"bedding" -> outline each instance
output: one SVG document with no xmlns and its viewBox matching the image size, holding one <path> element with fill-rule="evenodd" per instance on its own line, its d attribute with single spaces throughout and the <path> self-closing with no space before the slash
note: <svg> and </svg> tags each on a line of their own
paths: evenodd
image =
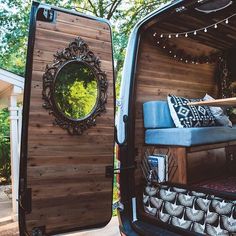
<svg viewBox="0 0 236 236">
<path fill-rule="evenodd" d="M 232 128 L 224 126 L 206 127 L 183 128 L 181 128 L 147 129 L 145 132 L 145 144 L 165 145 L 188 146 L 186 147 L 197 145 L 225 142 L 236 140 L 236 124 Z"/>
<path fill-rule="evenodd" d="M 213 194 L 209 194 L 199 191 L 190 190 L 185 188 L 165 185 L 155 186 L 146 186 L 143 195 L 143 206 L 146 213 L 151 216 L 156 218 L 156 220 L 186 230 L 204 235 L 217 236 L 232 236 L 236 234 L 236 200 L 227 200 L 221 197 L 219 197 Z"/>
<path fill-rule="evenodd" d="M 216 120 L 216 123 L 219 125 L 232 127 L 232 123 L 229 119 L 228 116 L 225 115 L 223 109 L 220 107 L 213 107 L 211 106 L 209 107 L 212 113 Z M 210 100 L 214 100 L 214 98 L 207 94 L 206 94 L 203 99 L 205 101 Z"/>
</svg>

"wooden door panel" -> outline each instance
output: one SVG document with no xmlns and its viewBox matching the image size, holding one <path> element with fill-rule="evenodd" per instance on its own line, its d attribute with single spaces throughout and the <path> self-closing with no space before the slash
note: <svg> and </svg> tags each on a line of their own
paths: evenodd
<svg viewBox="0 0 236 236">
<path fill-rule="evenodd" d="M 35 228 L 48 235 L 56 233 L 69 231 L 86 227 L 104 225 L 109 222 L 112 212 L 111 208 L 112 194 L 112 179 L 105 176 L 106 166 L 113 166 L 114 136 L 114 112 L 113 63 L 111 37 L 111 31 L 109 25 L 104 21 L 90 18 L 74 13 L 52 8 L 56 17 L 54 22 L 45 22 L 38 20 L 31 22 L 35 26 L 30 33 L 32 38 L 35 32 L 34 46 L 28 46 L 27 72 L 32 65 L 32 77 L 29 72 L 26 77 L 26 82 L 23 124 L 23 130 L 20 179 L 20 197 L 21 201 L 20 214 L 20 220 L 21 236 L 26 234 L 33 235 Z M 82 135 L 69 135 L 67 131 L 53 124 L 54 118 L 42 106 L 43 102 L 42 95 L 42 79 L 46 65 L 53 62 L 53 56 L 57 51 L 65 48 L 79 35 L 88 45 L 90 50 L 101 59 L 101 69 L 106 72 L 108 83 L 106 111 L 96 118 L 96 126 L 88 128 Z M 31 208 L 28 212 L 23 209 L 26 204 L 23 199 L 31 203 Z M 39 6 L 33 5 L 35 16 Z"/>
</svg>

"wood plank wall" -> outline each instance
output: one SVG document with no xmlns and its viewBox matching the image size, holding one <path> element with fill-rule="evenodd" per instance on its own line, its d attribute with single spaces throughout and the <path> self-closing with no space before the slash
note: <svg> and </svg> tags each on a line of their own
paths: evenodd
<svg viewBox="0 0 236 236">
<path fill-rule="evenodd" d="M 142 106 L 144 102 L 155 100 L 166 100 L 167 95 L 170 94 L 187 97 L 188 98 L 201 98 L 207 93 L 217 98 L 217 91 L 218 91 L 214 76 L 216 67 L 216 64 L 188 64 L 180 62 L 170 56 L 156 45 L 156 44 L 151 33 L 146 32 L 141 36 L 135 81 L 135 94 L 136 98 L 135 103 L 135 148 L 138 150 L 136 159 L 139 163 L 147 147 L 144 143 L 143 111 Z M 198 43 L 188 38 L 180 38 L 173 41 L 180 48 L 184 49 L 194 55 L 200 55 L 204 52 L 205 53 L 213 51 L 214 49 Z M 142 173 L 139 167 L 136 173 L 136 184 L 138 185 L 142 178 Z M 198 161 L 195 158 L 194 161 Z"/>
<path fill-rule="evenodd" d="M 114 116 L 113 93 L 113 71 L 110 29 L 106 23 L 73 15 L 69 15 L 61 12 L 57 12 L 56 23 L 37 22 L 36 38 L 33 59 L 33 71 L 30 102 L 29 124 L 28 137 L 28 161 L 27 165 L 28 183 L 28 187 L 32 189 L 32 212 L 26 216 L 27 225 L 27 229 L 30 234 L 32 233 L 32 228 L 46 225 L 46 234 L 59 230 L 63 231 L 70 228 L 81 227 L 88 225 L 94 225 L 108 221 L 111 215 L 112 185 L 112 178 L 105 178 L 105 166 L 113 164 Z M 97 125 L 85 131 L 83 135 L 79 136 L 70 136 L 67 131 L 53 125 L 54 118 L 42 107 L 43 102 L 42 97 L 42 76 L 45 70 L 46 65 L 53 63 L 53 54 L 67 47 L 70 42 L 74 40 L 77 36 L 81 37 L 88 43 L 89 47 L 101 60 L 101 67 L 106 73 L 109 84 L 108 89 L 108 100 L 106 106 L 107 112 L 96 118 Z"/>
</svg>

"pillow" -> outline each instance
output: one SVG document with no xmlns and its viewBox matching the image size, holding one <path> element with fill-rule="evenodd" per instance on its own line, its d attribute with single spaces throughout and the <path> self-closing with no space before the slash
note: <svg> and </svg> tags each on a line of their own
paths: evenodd
<svg viewBox="0 0 236 236">
<path fill-rule="evenodd" d="M 210 108 L 207 106 L 188 106 L 187 103 L 191 102 L 202 101 L 202 99 L 189 99 L 172 95 L 168 95 L 167 98 L 168 103 L 171 115 L 172 118 L 177 128 L 201 127 L 215 126 L 215 118 L 212 114 Z"/>
<path fill-rule="evenodd" d="M 175 125 L 171 117 L 168 104 L 167 101 L 148 101 L 150 102 L 145 102 L 143 105 L 144 122 L 144 126 L 146 129 L 155 128 L 171 128 L 175 127 Z"/>
<path fill-rule="evenodd" d="M 220 107 L 210 107 L 212 106 L 209 107 L 212 113 L 216 120 L 217 124 L 224 126 L 227 126 L 232 127 L 232 123 L 229 119 L 228 116 L 225 115 L 223 109 Z M 215 100 L 214 98 L 207 94 L 206 94 L 203 99 L 204 101 L 211 100 Z"/>
</svg>

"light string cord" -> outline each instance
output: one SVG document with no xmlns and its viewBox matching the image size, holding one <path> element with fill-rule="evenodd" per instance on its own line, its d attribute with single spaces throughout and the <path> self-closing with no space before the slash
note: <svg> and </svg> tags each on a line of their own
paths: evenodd
<svg viewBox="0 0 236 236">
<path fill-rule="evenodd" d="M 234 14 L 224 19 L 210 25 L 203 27 L 201 27 L 201 28 L 189 31 L 180 32 L 172 33 L 164 33 L 160 34 L 159 38 L 160 37 L 163 38 L 163 37 L 167 36 L 165 37 L 171 38 L 173 36 L 178 37 L 182 35 L 185 35 L 185 37 L 188 37 L 189 33 L 190 34 L 196 35 L 198 33 L 196 32 L 202 31 L 207 32 L 207 29 L 212 28 L 210 27 L 218 28 L 218 25 L 224 22 L 227 24 L 229 23 L 229 19 L 230 19 L 236 15 L 236 13 L 234 13 Z M 157 35 L 156 31 L 153 35 L 153 36 L 157 36 Z"/>
<path fill-rule="evenodd" d="M 182 49 L 177 48 L 177 45 L 171 45 L 168 41 L 168 39 L 165 39 L 161 38 L 163 39 L 158 39 L 157 44 L 158 46 L 168 54 L 177 60 L 181 62 L 195 64 L 213 63 L 217 62 L 221 59 L 222 53 L 223 52 L 212 52 L 208 55 L 192 55 Z"/>
</svg>

